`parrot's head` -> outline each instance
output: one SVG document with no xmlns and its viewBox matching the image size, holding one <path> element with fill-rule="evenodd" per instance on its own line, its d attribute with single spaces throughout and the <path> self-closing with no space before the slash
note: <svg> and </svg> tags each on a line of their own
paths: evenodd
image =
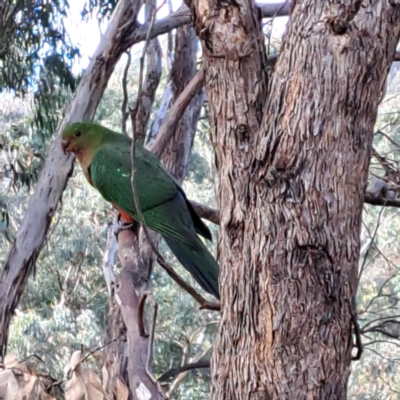
<svg viewBox="0 0 400 400">
<path fill-rule="evenodd" d="M 68 152 L 72 152 L 77 155 L 88 152 L 92 152 L 96 150 L 103 140 L 102 129 L 97 125 L 93 123 L 87 122 L 79 122 L 67 126 L 64 130 L 62 134 L 62 138 L 61 145 L 63 150 L 65 154 Z"/>
</svg>

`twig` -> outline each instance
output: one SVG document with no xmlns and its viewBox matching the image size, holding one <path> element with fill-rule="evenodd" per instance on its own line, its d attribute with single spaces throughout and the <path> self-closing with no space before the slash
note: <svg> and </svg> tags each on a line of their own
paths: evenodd
<svg viewBox="0 0 400 400">
<path fill-rule="evenodd" d="M 161 382 L 168 380 L 170 378 L 180 374 L 180 373 L 196 369 L 207 368 L 211 367 L 210 366 L 210 361 L 206 360 L 200 360 L 200 361 L 192 363 L 187 364 L 177 368 L 172 369 L 168 371 L 159 378 L 158 381 Z"/>
<path fill-rule="evenodd" d="M 219 210 L 213 208 L 203 204 L 195 202 L 196 201 L 190 201 L 191 204 L 196 212 L 200 217 L 205 219 L 217 225 L 219 225 L 220 221 L 220 215 Z"/>
<path fill-rule="evenodd" d="M 380 221 L 383 214 L 384 208 L 382 208 L 379 213 L 377 222 L 373 235 L 372 235 L 370 244 L 365 254 L 362 266 L 361 267 L 358 277 L 358 282 L 359 282 L 365 266 L 367 258 L 374 243 L 375 238 L 377 234 L 379 226 L 380 226 Z"/>
<path fill-rule="evenodd" d="M 363 347 L 362 343 L 360 327 L 355 314 L 354 314 L 353 310 L 350 311 L 351 315 L 351 321 L 353 325 L 356 338 L 356 340 L 357 354 L 353 357 L 352 358 L 353 361 L 360 360 L 363 352 Z"/>
<path fill-rule="evenodd" d="M 103 345 L 99 346 L 93 350 L 89 352 L 86 356 L 81 359 L 74 369 L 75 370 L 77 366 L 84 362 L 85 361 L 92 355 L 98 351 L 101 350 L 109 345 L 114 342 L 118 340 L 120 336 L 118 334 L 118 336 L 111 340 L 107 342 Z"/>
<path fill-rule="evenodd" d="M 209 302 L 200 294 L 188 283 L 179 276 L 172 267 L 170 267 L 163 257 L 159 253 L 156 249 L 152 248 L 156 256 L 157 261 L 160 265 L 174 281 L 194 298 L 200 305 L 200 309 L 204 309 L 220 311 L 221 306 L 219 302 Z"/>
<path fill-rule="evenodd" d="M 31 358 L 35 358 L 39 360 L 40 362 L 44 364 L 45 362 L 41 357 L 36 354 L 31 354 L 33 355 L 30 355 L 18 362 L 23 363 Z"/>
<path fill-rule="evenodd" d="M 126 121 L 129 114 L 127 111 L 128 99 L 128 93 L 127 89 L 128 75 L 129 69 L 131 62 L 131 55 L 130 51 L 126 51 L 125 53 L 127 56 L 127 62 L 124 69 L 122 81 L 123 95 L 123 100 L 121 108 L 122 116 L 122 134 L 126 136 L 127 136 L 126 125 Z"/>
<path fill-rule="evenodd" d="M 153 351 L 154 339 L 156 320 L 157 316 L 158 306 L 156 301 L 153 295 L 149 292 L 145 292 L 140 300 L 143 304 L 143 309 L 147 298 L 148 298 L 153 308 L 153 315 L 148 346 L 148 350 L 146 364 L 146 372 L 149 377 L 153 382 L 153 383 L 157 383 L 157 381 L 150 371 L 150 365 L 152 361 Z M 142 324 L 143 327 L 143 321 Z"/>
<path fill-rule="evenodd" d="M 138 321 L 139 333 L 141 337 L 146 337 L 144 338 L 150 337 L 148 336 L 150 335 L 146 334 L 144 324 L 144 307 L 146 302 L 147 294 L 148 293 L 144 293 L 140 298 L 139 300 L 138 309 Z"/>
<path fill-rule="evenodd" d="M 393 315 L 384 317 L 380 317 L 374 320 L 368 322 L 361 328 L 362 333 L 368 332 L 368 330 L 364 328 L 376 322 L 381 321 L 390 320 L 394 318 L 400 318 L 400 314 L 397 315 Z"/>
</svg>

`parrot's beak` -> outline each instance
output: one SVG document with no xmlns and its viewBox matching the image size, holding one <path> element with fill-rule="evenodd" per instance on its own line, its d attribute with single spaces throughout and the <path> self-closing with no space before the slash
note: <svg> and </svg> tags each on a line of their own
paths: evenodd
<svg viewBox="0 0 400 400">
<path fill-rule="evenodd" d="M 67 154 L 68 151 L 69 141 L 65 139 L 62 139 L 61 142 L 61 146 L 64 153 L 65 154 Z"/>
</svg>

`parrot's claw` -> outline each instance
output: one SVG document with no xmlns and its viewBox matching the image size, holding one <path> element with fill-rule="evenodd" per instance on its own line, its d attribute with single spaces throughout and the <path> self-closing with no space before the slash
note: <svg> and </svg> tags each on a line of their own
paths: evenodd
<svg viewBox="0 0 400 400">
<path fill-rule="evenodd" d="M 131 229 L 134 225 L 134 223 L 129 223 L 122 221 L 118 221 L 118 222 L 115 227 L 114 231 L 114 235 L 118 238 L 118 235 L 123 231 Z"/>
</svg>

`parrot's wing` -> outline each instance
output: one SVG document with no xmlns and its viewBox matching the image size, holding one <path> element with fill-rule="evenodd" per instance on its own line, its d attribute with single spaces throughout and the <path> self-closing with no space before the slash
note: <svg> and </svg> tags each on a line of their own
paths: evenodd
<svg viewBox="0 0 400 400">
<path fill-rule="evenodd" d="M 135 189 L 146 224 L 152 229 L 164 236 L 179 240 L 191 245 L 193 240 L 188 233 L 185 226 L 179 221 L 173 222 L 172 214 L 174 213 L 173 207 L 168 207 L 168 212 L 164 205 L 173 203 L 176 196 L 182 196 L 180 189 L 175 182 L 161 167 L 156 156 L 137 145 L 135 163 Z M 94 186 L 106 200 L 113 203 L 136 219 L 138 219 L 131 184 L 131 160 L 129 143 L 124 142 L 102 144 L 94 156 L 89 171 Z M 169 215 L 165 214 L 166 210 Z"/>
<path fill-rule="evenodd" d="M 117 204 L 121 208 L 136 215 L 131 185 L 131 160 L 129 143 L 124 142 L 119 142 L 115 143 L 107 143 L 99 147 L 93 158 L 89 171 L 94 185 L 106 200 Z M 142 213 L 167 201 L 176 195 L 179 190 L 175 183 L 159 166 L 158 159 L 153 155 L 136 146 L 135 169 L 134 180 L 135 178 L 135 189 L 138 194 L 141 209 Z"/>
</svg>

